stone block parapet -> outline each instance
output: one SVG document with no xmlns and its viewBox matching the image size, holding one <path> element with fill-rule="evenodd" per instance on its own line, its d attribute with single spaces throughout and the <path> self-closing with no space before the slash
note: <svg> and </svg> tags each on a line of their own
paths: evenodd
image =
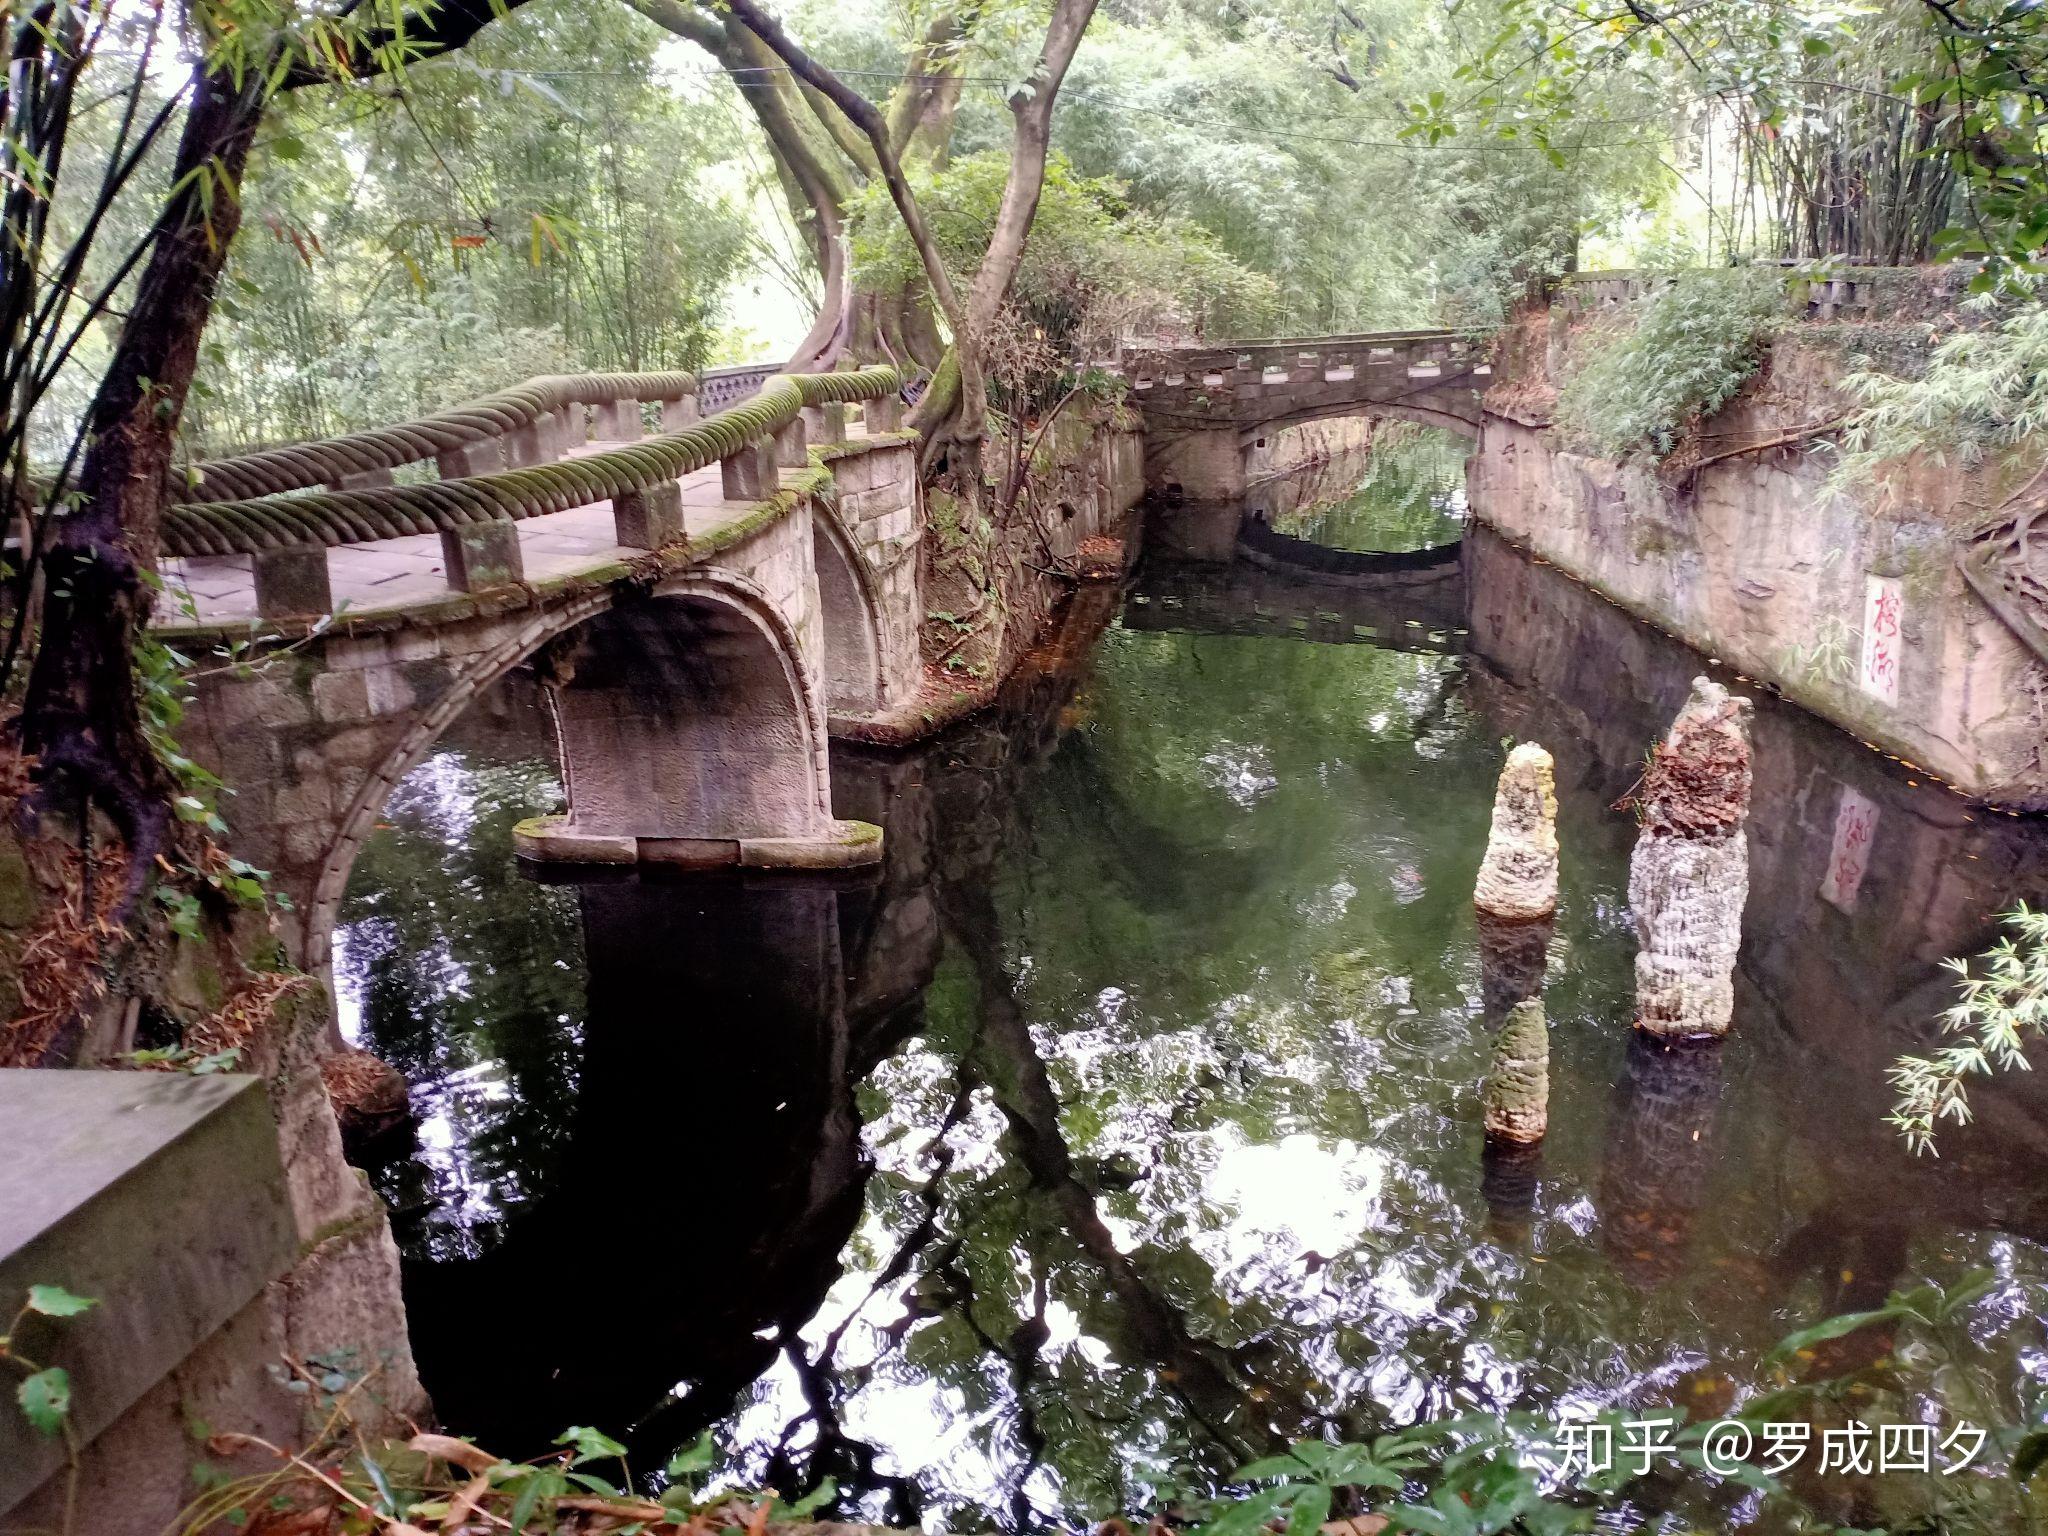
<svg viewBox="0 0 2048 1536">
<path fill-rule="evenodd" d="M 92 1071 L 0 1070 L 0 1307 L 13 1316 L 33 1285 L 57 1286 L 95 1305 L 68 1319 L 28 1314 L 9 1347 L 20 1356 L 69 1373 L 71 1426 L 89 1469 L 97 1442 L 194 1353 L 207 1350 L 267 1287 L 291 1269 L 300 1248 L 269 1102 L 256 1077 Z M 38 1433 L 19 1412 L 0 1413 L 0 1522 L 66 1466 L 64 1441 Z M 256 1392 L 271 1356 L 240 1361 Z M 191 1453 L 181 1442 L 179 1471 Z"/>
</svg>

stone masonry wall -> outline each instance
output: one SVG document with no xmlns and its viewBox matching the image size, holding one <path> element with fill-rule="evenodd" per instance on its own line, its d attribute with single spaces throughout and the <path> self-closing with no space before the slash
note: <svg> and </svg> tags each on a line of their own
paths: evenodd
<svg viewBox="0 0 2048 1536">
<path fill-rule="evenodd" d="M 858 453 L 827 452 L 839 518 L 863 553 L 873 577 L 881 625 L 882 709 L 900 706 L 915 695 L 920 680 L 919 629 L 923 619 L 919 562 L 925 519 L 913 444 L 903 442 Z"/>
<path fill-rule="evenodd" d="M 1970 793 L 2002 805 L 2048 809 L 2048 766 L 2043 754 L 2048 676 L 1965 584 L 1955 562 L 1958 535 L 1975 508 L 1996 503 L 1999 489 L 1956 471 L 1906 463 L 1877 487 L 1838 492 L 1829 482 L 1830 460 L 1805 444 L 1723 459 L 1689 476 L 1660 476 L 1651 465 L 1609 462 L 1575 450 L 1545 418 L 1573 341 L 1573 328 L 1539 310 L 1510 334 L 1469 481 L 1474 515 L 1639 615 L 1778 689 L 1808 709 Z M 1761 376 L 1704 429 L 1709 446 L 1758 442 L 1840 416 L 1847 405 L 1838 383 L 1849 355 L 1901 345 L 1893 327 L 1806 323 L 1781 338 Z"/>
</svg>

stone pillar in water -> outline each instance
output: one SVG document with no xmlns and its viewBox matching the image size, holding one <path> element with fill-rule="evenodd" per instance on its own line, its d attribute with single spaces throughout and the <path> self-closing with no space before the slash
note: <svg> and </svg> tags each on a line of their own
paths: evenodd
<svg viewBox="0 0 2048 1536">
<path fill-rule="evenodd" d="M 1558 854 L 1553 764 L 1549 752 L 1534 743 L 1522 743 L 1511 750 L 1498 781 L 1488 845 L 1475 885 L 1475 908 L 1483 915 L 1508 921 L 1538 921 L 1555 915 L 1558 889 Z"/>
<path fill-rule="evenodd" d="M 1751 786 L 1750 701 L 1701 676 L 1663 742 L 1654 749 L 1637 802 L 1642 824 L 1631 864 L 1628 894 L 1638 934 L 1636 1027 L 1659 1040 L 1716 1037 L 1726 1034 L 1733 1011 L 1732 977 L 1749 882 L 1745 828 Z"/>
<path fill-rule="evenodd" d="M 1513 749 L 1499 777 L 1487 850 L 1474 889 L 1482 969 L 1482 994 L 1485 1017 L 1498 1028 L 1517 1004 L 1540 993 L 1557 900 L 1558 854 L 1555 827 L 1556 810 L 1552 758 L 1541 746 L 1527 742 Z"/>
<path fill-rule="evenodd" d="M 1483 1184 L 1496 1237 L 1518 1245 L 1526 1237 L 1541 1169 L 1540 1143 L 1547 1129 L 1548 1033 L 1541 992 L 1557 900 L 1558 862 L 1553 763 L 1541 746 L 1528 742 L 1513 748 L 1499 778 L 1487 850 L 1475 885 L 1485 1018 L 1499 1027 L 1485 1090 Z"/>
</svg>

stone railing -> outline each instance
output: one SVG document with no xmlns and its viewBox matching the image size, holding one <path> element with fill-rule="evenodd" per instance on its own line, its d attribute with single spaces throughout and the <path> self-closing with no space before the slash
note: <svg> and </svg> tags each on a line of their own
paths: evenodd
<svg viewBox="0 0 2048 1536">
<path fill-rule="evenodd" d="M 1462 334 L 1444 329 L 1303 338 L 1282 338 L 1206 346 L 1141 351 L 1120 361 L 1097 364 L 1127 379 L 1137 404 L 1223 393 L 1237 395 L 1302 381 L 1347 382 L 1359 379 L 1422 383 L 1468 371 L 1479 375 L 1489 372 L 1485 347 Z"/>
<path fill-rule="evenodd" d="M 1826 277 L 1799 278 L 1788 269 L 1786 279 L 1803 287 L 1804 317 L 1815 320 L 1871 320 L 1891 318 L 1902 287 L 1918 287 L 1923 275 L 1918 268 L 1842 267 Z M 1551 300 L 1575 315 L 1623 306 L 1670 283 L 1670 274 L 1617 270 L 1567 274 L 1556 281 Z"/>
<path fill-rule="evenodd" d="M 642 436 L 641 403 L 659 404 L 663 431 L 675 431 L 699 419 L 699 380 L 688 372 L 543 376 L 414 421 L 215 460 L 188 467 L 176 478 L 175 499 L 187 503 L 236 501 L 305 489 L 360 490 L 393 485 L 395 469 L 433 460 L 442 479 L 454 479 L 553 461 L 567 448 L 588 440 L 633 440 Z"/>
<path fill-rule="evenodd" d="M 166 510 L 163 532 L 164 553 L 183 558 L 251 555 L 259 615 L 274 618 L 311 616 L 333 612 L 327 550 L 390 538 L 439 533 L 449 586 L 465 592 L 524 580 L 516 521 L 611 501 L 619 546 L 659 549 L 684 536 L 679 478 L 719 462 L 726 500 L 762 501 L 777 490 L 777 465 L 799 467 L 808 462 L 808 436 L 843 437 L 846 404 L 860 402 L 869 433 L 901 429 L 903 412 L 897 373 L 885 365 L 855 371 L 769 377 L 748 401 L 650 438 L 557 461 L 559 437 L 543 428 L 556 410 L 527 423 L 540 463 L 418 485 L 308 491 L 227 501 L 187 502 Z M 638 414 L 614 429 L 637 436 Z"/>
</svg>

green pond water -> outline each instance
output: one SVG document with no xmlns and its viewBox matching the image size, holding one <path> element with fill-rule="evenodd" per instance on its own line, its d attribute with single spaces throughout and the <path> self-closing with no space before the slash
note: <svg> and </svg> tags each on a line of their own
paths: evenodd
<svg viewBox="0 0 2048 1536">
<path fill-rule="evenodd" d="M 2015 1415 L 2047 1381 L 2048 1113 L 2029 1079 L 1982 1091 L 1977 1128 L 1914 1160 L 1885 1125 L 1887 1065 L 1949 1001 L 1939 961 L 1984 947 L 2011 901 L 2048 891 L 2048 844 L 2027 824 L 1983 814 L 1788 707 L 1759 703 L 1751 893 L 1733 1036 L 1718 1052 L 1662 1057 L 1630 1045 L 1629 816 L 1613 809 L 1703 661 L 1481 532 L 1443 583 L 1365 596 L 1171 556 L 1201 512 L 1160 509 L 1128 591 L 1088 591 L 997 708 L 911 755 L 834 751 L 837 810 L 886 824 L 881 871 L 836 881 L 535 883 L 514 868 L 510 828 L 560 796 L 537 686 L 510 678 L 401 786 L 355 871 L 335 949 L 347 1027 L 412 1079 L 419 1129 L 374 1174 L 396 1215 L 417 1356 L 445 1420 L 513 1457 L 534 1454 L 571 1422 L 621 1435 L 648 1467 L 710 1429 L 721 1479 L 793 1490 L 833 1475 L 845 1515 L 961 1529 L 1074 1527 L 1223 1473 L 1287 1437 L 1362 1433 L 1468 1408 L 1569 1411 L 1739 1393 L 1783 1333 L 1917 1279 L 1986 1265 L 1998 1279 L 1968 1315 L 1974 1368 Z M 1505 740 L 1536 738 L 1558 757 L 1564 885 L 1545 992 L 1552 1028 L 1551 1133 L 1538 1164 L 1486 1162 L 1478 1102 L 1491 1031 L 1470 896 Z M 1462 508 L 1436 476 L 1385 473 L 1334 509 L 1281 525 L 1350 548 L 1416 548 L 1463 533 Z M 1867 865 L 1842 867 L 1839 826 L 1875 815 Z"/>
</svg>

